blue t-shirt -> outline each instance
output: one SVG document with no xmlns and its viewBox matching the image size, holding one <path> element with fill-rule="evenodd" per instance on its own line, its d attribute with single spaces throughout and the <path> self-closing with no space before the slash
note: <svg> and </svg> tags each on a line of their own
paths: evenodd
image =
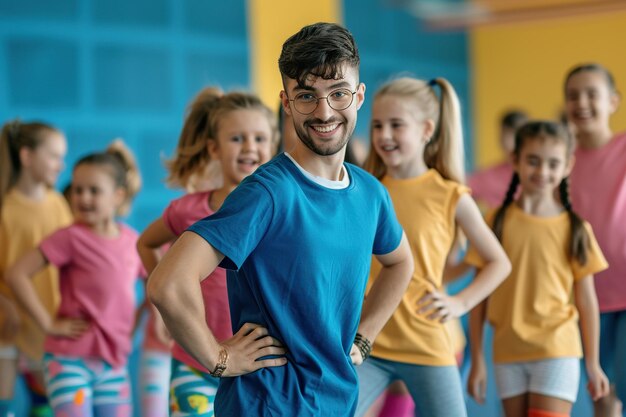
<svg viewBox="0 0 626 417">
<path fill-rule="evenodd" d="M 233 330 L 237 332 L 246 321 L 266 326 L 270 335 L 281 341 L 287 350 L 287 365 L 279 367 L 266 368 L 244 376 L 222 379 L 215 402 L 216 417 L 243 416 L 353 416 L 358 394 L 358 380 L 349 355 L 359 322 L 372 254 L 386 254 L 396 249 L 403 233 L 386 190 L 373 176 L 350 164 L 346 164 L 351 184 L 345 189 L 329 189 L 310 180 L 283 154 L 261 167 L 238 186 L 228 197 L 218 212 L 188 228 L 205 239 L 226 257 L 220 266 L 230 269 L 227 282 Z"/>
</svg>

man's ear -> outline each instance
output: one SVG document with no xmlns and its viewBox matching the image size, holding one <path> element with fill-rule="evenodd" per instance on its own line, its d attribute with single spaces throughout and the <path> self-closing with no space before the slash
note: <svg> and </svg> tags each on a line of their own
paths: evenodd
<svg viewBox="0 0 626 417">
<path fill-rule="evenodd" d="M 356 92 L 357 106 L 356 105 L 357 110 L 359 110 L 363 104 L 365 97 L 365 95 L 366 87 L 364 83 L 359 83 L 359 85 Z"/>
<path fill-rule="evenodd" d="M 280 93 L 280 98 L 282 106 L 286 114 L 290 116 L 292 115 L 290 106 L 290 102 L 286 92 L 282 89 Z"/>
</svg>

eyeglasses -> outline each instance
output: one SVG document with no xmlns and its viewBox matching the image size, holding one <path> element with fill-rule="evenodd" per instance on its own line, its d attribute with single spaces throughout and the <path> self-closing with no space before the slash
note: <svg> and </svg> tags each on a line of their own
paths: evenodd
<svg viewBox="0 0 626 417">
<path fill-rule="evenodd" d="M 341 88 L 332 91 L 325 97 L 317 97 L 313 94 L 309 92 L 303 92 L 296 95 L 294 99 L 288 99 L 294 104 L 294 108 L 301 114 L 306 115 L 313 113 L 317 108 L 320 100 L 325 99 L 331 108 L 338 111 L 346 109 L 352 104 L 355 92 L 345 88 Z"/>
</svg>

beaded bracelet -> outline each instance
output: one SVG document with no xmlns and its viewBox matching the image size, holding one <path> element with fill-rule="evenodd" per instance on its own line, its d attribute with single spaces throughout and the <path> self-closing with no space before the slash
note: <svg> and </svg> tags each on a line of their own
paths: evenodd
<svg viewBox="0 0 626 417">
<path fill-rule="evenodd" d="M 369 357 L 371 352 L 372 348 L 371 342 L 365 337 L 359 333 L 356 333 L 354 344 L 358 347 L 364 362 L 368 357 Z"/>
<path fill-rule="evenodd" d="M 227 364 L 229 357 L 228 351 L 224 348 L 222 348 L 219 353 L 218 360 L 215 367 L 212 372 L 210 372 L 211 375 L 218 378 L 222 376 L 227 367 Z"/>
</svg>

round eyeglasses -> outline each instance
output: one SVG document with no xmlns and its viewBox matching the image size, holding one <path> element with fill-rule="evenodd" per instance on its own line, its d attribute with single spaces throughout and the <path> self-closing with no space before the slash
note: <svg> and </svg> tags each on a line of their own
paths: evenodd
<svg viewBox="0 0 626 417">
<path fill-rule="evenodd" d="M 344 88 L 331 91 L 326 97 L 317 97 L 313 94 L 309 92 L 303 92 L 296 95 L 294 99 L 288 99 L 294 104 L 294 108 L 301 114 L 306 115 L 313 113 L 318 106 L 320 100 L 325 99 L 330 107 L 336 111 L 344 110 L 352 104 L 355 92 Z"/>
</svg>

